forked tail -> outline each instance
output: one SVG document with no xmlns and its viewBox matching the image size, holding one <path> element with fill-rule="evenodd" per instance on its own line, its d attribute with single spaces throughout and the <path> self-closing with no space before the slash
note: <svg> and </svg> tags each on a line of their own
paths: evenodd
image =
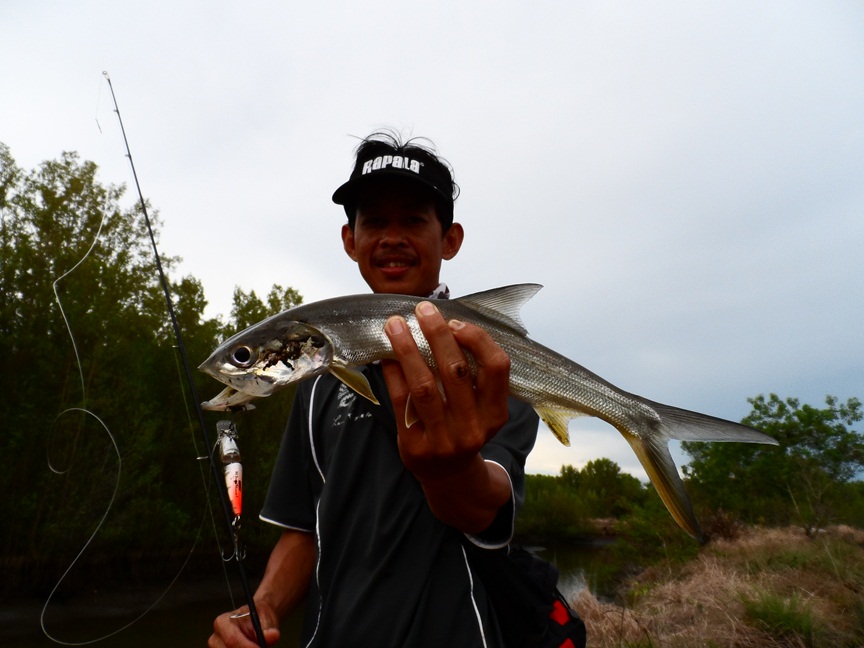
<svg viewBox="0 0 864 648">
<path fill-rule="evenodd" d="M 618 429 L 630 444 L 668 510 L 679 525 L 699 542 L 705 542 L 705 537 L 700 528 L 688 496 L 668 448 L 669 439 L 689 441 L 722 442 L 730 441 L 779 445 L 775 439 L 755 429 L 726 420 L 647 401 L 660 417 L 660 424 L 652 421 L 645 424 L 645 429 L 634 430 Z"/>
</svg>

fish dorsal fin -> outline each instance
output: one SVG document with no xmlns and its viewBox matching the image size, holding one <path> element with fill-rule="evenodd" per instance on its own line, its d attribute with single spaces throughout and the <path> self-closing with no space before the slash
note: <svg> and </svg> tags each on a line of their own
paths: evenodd
<svg viewBox="0 0 864 648">
<path fill-rule="evenodd" d="M 541 289 L 542 285 L 529 283 L 527 284 L 519 284 L 497 288 L 464 296 L 455 300 L 483 313 L 501 324 L 513 329 L 524 335 L 529 334 L 521 319 L 520 312 L 523 305 Z"/>
</svg>

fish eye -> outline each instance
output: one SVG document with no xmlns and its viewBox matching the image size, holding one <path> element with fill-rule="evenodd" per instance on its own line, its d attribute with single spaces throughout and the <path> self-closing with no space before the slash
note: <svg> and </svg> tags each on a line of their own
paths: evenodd
<svg viewBox="0 0 864 648">
<path fill-rule="evenodd" d="M 249 346 L 238 346 L 232 353 L 229 358 L 229 361 L 234 365 L 240 368 L 248 368 L 253 364 L 257 358 L 257 356 Z"/>
</svg>

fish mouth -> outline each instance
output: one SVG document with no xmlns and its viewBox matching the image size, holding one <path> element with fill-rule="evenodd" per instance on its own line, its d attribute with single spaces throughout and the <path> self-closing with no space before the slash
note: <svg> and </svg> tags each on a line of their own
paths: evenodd
<svg viewBox="0 0 864 648">
<path fill-rule="evenodd" d="M 251 401 L 258 397 L 241 392 L 229 386 L 212 399 L 201 403 L 202 409 L 209 411 L 241 411 L 255 409 Z"/>
</svg>

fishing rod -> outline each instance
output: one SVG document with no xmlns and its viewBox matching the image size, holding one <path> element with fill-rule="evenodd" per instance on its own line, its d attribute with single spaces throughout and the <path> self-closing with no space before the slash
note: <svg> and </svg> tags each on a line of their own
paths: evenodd
<svg viewBox="0 0 864 648">
<path fill-rule="evenodd" d="M 176 315 L 168 283 L 164 272 L 146 204 L 139 182 L 112 82 L 107 71 L 102 72 L 108 84 L 119 124 L 145 222 L 154 254 L 159 277 L 174 334 L 180 354 L 192 400 L 195 408 L 204 445 L 207 448 L 211 448 L 204 417 L 180 328 Z M 217 490 L 230 537 L 234 538 L 235 550 L 232 556 L 236 561 L 249 611 L 250 617 L 260 648 L 267 648 L 248 578 L 242 559 L 242 552 L 237 549 L 237 518 L 222 481 L 222 476 L 214 458 L 215 453 L 209 452 L 209 463 L 214 480 L 220 485 Z"/>
</svg>

